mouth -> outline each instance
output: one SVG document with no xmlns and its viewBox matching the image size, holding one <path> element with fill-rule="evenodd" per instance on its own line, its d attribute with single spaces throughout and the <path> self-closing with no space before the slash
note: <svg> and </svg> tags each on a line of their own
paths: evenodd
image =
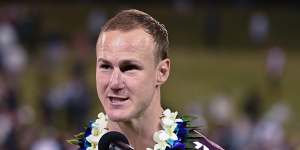
<svg viewBox="0 0 300 150">
<path fill-rule="evenodd" d="M 126 102 L 129 98 L 129 97 L 114 96 L 108 96 L 108 98 L 111 104 L 116 105 L 120 105 Z"/>
</svg>

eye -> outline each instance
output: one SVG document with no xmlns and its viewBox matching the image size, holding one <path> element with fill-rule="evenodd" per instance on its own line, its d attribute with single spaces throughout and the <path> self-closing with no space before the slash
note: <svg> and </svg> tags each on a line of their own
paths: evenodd
<svg viewBox="0 0 300 150">
<path fill-rule="evenodd" d="M 125 64 L 121 66 L 120 69 L 123 73 L 124 72 L 134 70 L 140 70 L 140 67 L 138 65 L 132 64 Z"/>
<path fill-rule="evenodd" d="M 102 69 L 107 70 L 112 68 L 112 66 L 108 64 L 100 64 L 99 68 Z"/>
</svg>

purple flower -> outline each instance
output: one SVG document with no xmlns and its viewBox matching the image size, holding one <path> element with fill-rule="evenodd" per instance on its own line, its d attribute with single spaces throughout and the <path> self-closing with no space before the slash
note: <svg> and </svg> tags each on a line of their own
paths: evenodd
<svg viewBox="0 0 300 150">
<path fill-rule="evenodd" d="M 86 148 L 91 146 L 91 144 L 86 140 L 86 136 L 87 138 L 91 133 L 92 127 L 92 123 L 94 122 L 90 121 L 92 122 L 89 122 L 87 129 L 85 130 L 84 137 L 79 141 L 81 141 L 79 147 L 80 145 L 80 150 L 86 150 Z"/>
<path fill-rule="evenodd" d="M 177 126 L 175 130 L 175 132 L 177 136 L 180 141 L 184 141 L 185 138 L 188 132 L 188 130 L 186 128 L 186 122 L 177 122 Z"/>
<path fill-rule="evenodd" d="M 175 140 L 170 150 L 185 150 L 185 144 L 180 142 L 181 141 L 176 140 L 176 142 Z"/>
</svg>

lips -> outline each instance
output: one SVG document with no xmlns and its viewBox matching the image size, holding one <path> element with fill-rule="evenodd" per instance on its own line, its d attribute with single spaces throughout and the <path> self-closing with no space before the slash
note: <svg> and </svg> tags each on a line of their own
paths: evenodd
<svg viewBox="0 0 300 150">
<path fill-rule="evenodd" d="M 113 104 L 121 104 L 125 102 L 129 99 L 128 97 L 114 96 L 108 96 L 109 101 Z"/>
</svg>

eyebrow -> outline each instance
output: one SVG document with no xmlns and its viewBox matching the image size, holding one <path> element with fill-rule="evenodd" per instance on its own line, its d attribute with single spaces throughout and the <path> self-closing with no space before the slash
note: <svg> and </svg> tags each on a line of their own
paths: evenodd
<svg viewBox="0 0 300 150">
<path fill-rule="evenodd" d="M 140 63 L 138 61 L 134 60 L 123 60 L 118 64 L 135 64 L 139 65 Z M 98 58 L 97 60 L 98 64 L 100 62 L 111 64 L 112 63 L 107 60 L 103 58 Z"/>
<path fill-rule="evenodd" d="M 102 58 L 98 58 L 97 60 L 98 64 L 99 62 L 110 63 L 108 60 Z"/>
<path fill-rule="evenodd" d="M 123 60 L 119 63 L 122 64 L 140 64 L 138 61 L 134 60 Z"/>
</svg>

